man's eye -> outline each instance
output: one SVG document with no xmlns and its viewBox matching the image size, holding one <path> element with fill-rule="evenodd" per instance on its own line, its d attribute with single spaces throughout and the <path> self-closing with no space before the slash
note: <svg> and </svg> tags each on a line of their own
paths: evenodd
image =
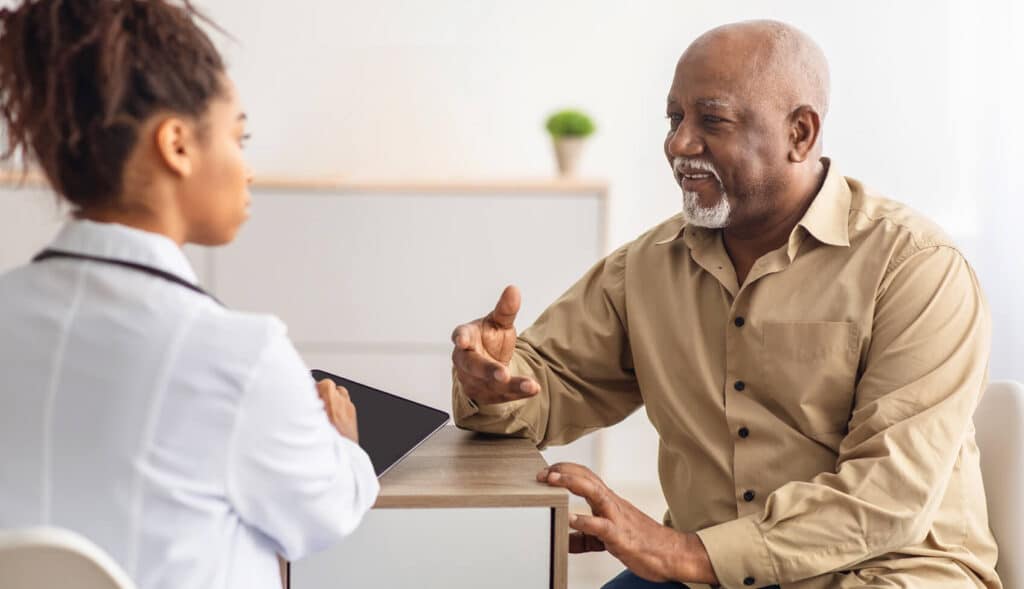
<svg viewBox="0 0 1024 589">
<path fill-rule="evenodd" d="M 669 114 L 665 116 L 670 122 L 670 124 L 673 128 L 679 125 L 684 117 L 680 114 Z"/>
<path fill-rule="evenodd" d="M 712 124 L 723 123 L 725 119 L 712 115 L 704 115 L 703 118 L 704 122 Z"/>
<path fill-rule="evenodd" d="M 246 145 L 249 141 L 251 137 L 251 133 L 248 133 L 244 134 L 240 137 L 239 142 L 242 147 L 245 147 Z"/>
</svg>

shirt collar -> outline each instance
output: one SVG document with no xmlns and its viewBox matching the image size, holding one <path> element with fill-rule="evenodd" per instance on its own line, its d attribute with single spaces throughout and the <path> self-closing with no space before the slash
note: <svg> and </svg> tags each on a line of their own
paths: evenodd
<svg viewBox="0 0 1024 589">
<path fill-rule="evenodd" d="M 822 163 L 827 166 L 827 175 L 818 193 L 798 225 L 803 227 L 820 242 L 831 245 L 849 247 L 849 216 L 851 204 L 851 192 L 845 179 L 839 172 L 836 166 L 827 158 L 822 158 Z"/>
<path fill-rule="evenodd" d="M 48 247 L 51 249 L 95 256 L 141 264 L 173 274 L 193 284 L 197 283 L 197 278 L 187 258 L 182 250 L 174 241 L 162 235 L 113 223 L 102 223 L 86 220 L 72 220 L 65 225 Z"/>
<path fill-rule="evenodd" d="M 827 166 L 827 174 L 822 186 L 797 226 L 802 227 L 817 239 L 827 245 L 849 247 L 849 214 L 851 203 L 851 194 L 848 184 L 829 158 L 822 158 L 822 162 Z M 675 241 L 686 234 L 693 234 L 694 239 L 707 238 L 707 234 L 718 230 L 709 230 L 702 228 L 689 226 L 682 220 L 682 225 L 670 235 L 655 244 L 664 245 Z M 791 233 L 791 243 L 794 238 Z"/>
</svg>

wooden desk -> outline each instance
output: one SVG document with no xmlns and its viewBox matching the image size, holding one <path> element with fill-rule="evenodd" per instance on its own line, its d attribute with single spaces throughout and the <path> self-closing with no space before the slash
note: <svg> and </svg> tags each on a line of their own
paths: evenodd
<svg viewBox="0 0 1024 589">
<path fill-rule="evenodd" d="M 380 498 L 362 526 L 350 538 L 328 551 L 291 564 L 291 586 L 295 589 L 330 589 L 346 587 L 411 587 L 455 589 L 463 587 L 514 588 L 546 587 L 560 589 L 567 588 L 568 532 L 568 493 L 535 481 L 535 475 L 547 464 L 528 440 L 481 436 L 446 426 L 382 478 Z"/>
</svg>

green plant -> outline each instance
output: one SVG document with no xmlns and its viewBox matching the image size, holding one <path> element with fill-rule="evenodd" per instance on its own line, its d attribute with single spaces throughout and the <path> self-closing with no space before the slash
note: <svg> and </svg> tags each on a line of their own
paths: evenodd
<svg viewBox="0 0 1024 589">
<path fill-rule="evenodd" d="M 547 119 L 546 126 L 547 130 L 554 138 L 567 137 L 584 137 L 588 136 L 594 132 L 595 126 L 592 120 L 584 113 L 576 110 L 567 109 L 556 112 Z"/>
</svg>

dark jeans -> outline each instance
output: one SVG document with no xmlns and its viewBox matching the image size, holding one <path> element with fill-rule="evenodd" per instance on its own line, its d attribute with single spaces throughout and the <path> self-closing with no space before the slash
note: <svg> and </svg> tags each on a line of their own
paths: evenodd
<svg viewBox="0 0 1024 589">
<path fill-rule="evenodd" d="M 625 570 L 614 578 L 605 584 L 601 589 L 689 589 L 686 585 L 676 582 L 667 582 L 663 583 L 647 581 L 627 570 Z"/>
<path fill-rule="evenodd" d="M 626 570 L 605 584 L 601 589 L 689 589 L 688 586 L 677 582 L 666 582 L 662 583 L 647 581 L 637 576 L 628 570 Z M 763 589 L 778 589 L 777 584 Z"/>
</svg>

